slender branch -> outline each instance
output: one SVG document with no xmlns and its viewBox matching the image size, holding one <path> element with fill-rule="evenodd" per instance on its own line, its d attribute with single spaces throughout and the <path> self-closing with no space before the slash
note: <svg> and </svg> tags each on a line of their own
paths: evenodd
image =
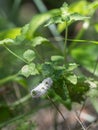
<svg viewBox="0 0 98 130">
<path fill-rule="evenodd" d="M 64 116 L 58 108 L 51 98 L 47 95 L 48 98 L 52 103 L 60 114 L 64 120 L 65 122 L 66 120 Z"/>
<path fill-rule="evenodd" d="M 93 74 L 94 76 L 97 68 L 98 62 L 98 55 L 96 61 L 94 68 Z"/>
<path fill-rule="evenodd" d="M 87 43 L 98 44 L 98 41 L 94 41 L 82 39 L 77 39 L 77 36 L 74 40 L 73 38 L 69 39 L 67 37 L 67 41 L 75 42 L 80 43 L 85 43 L 86 42 Z M 62 38 L 56 37 L 56 41 L 64 41 L 65 38 Z M 48 38 L 52 41 L 54 41 L 54 38 L 50 37 Z M 71 47 L 73 46 L 71 45 L 70 45 Z"/>
<path fill-rule="evenodd" d="M 67 122 L 64 116 L 60 110 L 59 109 L 54 102 L 48 95 L 47 93 L 47 97 L 49 100 L 54 106 L 57 110 L 64 120 L 66 122 Z M 69 125 L 68 127 L 68 123 L 67 126 L 68 130 L 70 130 Z"/>
<path fill-rule="evenodd" d="M 44 62 L 44 60 L 37 50 L 33 47 L 33 49 L 41 61 Z"/>
<path fill-rule="evenodd" d="M 80 119 L 76 114 L 75 117 L 75 118 L 81 126 L 83 130 L 87 130 L 86 129 L 84 125 Z"/>
<path fill-rule="evenodd" d="M 87 43 L 98 44 L 98 41 L 94 41 L 88 40 L 83 39 L 83 40 L 75 38 L 76 39 L 67 39 L 67 41 L 71 41 L 73 45 L 74 41 L 76 43 L 85 43 L 86 42 Z M 76 47 L 71 45 L 70 44 L 71 49 L 74 47 Z"/>
<path fill-rule="evenodd" d="M 84 101 L 82 106 L 80 110 L 80 112 L 78 116 L 80 118 L 82 112 L 85 106 L 87 101 L 87 96 L 85 100 L 86 101 Z"/>
<path fill-rule="evenodd" d="M 26 63 L 29 63 L 23 59 L 23 58 L 19 56 L 11 50 L 5 45 L 3 45 L 6 49 L 7 50 L 13 55 L 22 61 Z"/>
<path fill-rule="evenodd" d="M 10 81 L 14 80 L 18 75 L 19 74 L 14 74 L 16 75 L 12 75 L 2 79 L 0 79 L 0 82 L 1 88 L 3 84 Z"/>
<path fill-rule="evenodd" d="M 58 111 L 55 109 L 54 114 L 54 130 L 58 130 L 57 121 L 57 115 Z"/>
<path fill-rule="evenodd" d="M 17 101 L 12 104 L 11 107 L 16 107 L 20 104 L 22 104 L 27 101 L 27 100 L 31 98 L 31 95 L 29 94 L 24 97 L 20 98 L 21 99 Z"/>
<path fill-rule="evenodd" d="M 65 60 L 66 62 L 67 54 L 67 44 L 68 32 L 68 26 L 66 21 L 66 27 L 65 32 L 65 36 L 64 49 L 64 54 Z"/>
</svg>

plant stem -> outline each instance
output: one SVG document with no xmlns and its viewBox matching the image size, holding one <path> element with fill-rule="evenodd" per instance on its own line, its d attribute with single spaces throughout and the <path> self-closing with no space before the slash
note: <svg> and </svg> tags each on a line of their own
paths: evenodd
<svg viewBox="0 0 98 130">
<path fill-rule="evenodd" d="M 68 32 L 68 25 L 66 21 L 66 24 L 65 35 L 64 48 L 64 56 L 66 62 L 67 54 L 67 44 Z"/>
<path fill-rule="evenodd" d="M 66 123 L 66 120 L 64 116 L 60 110 L 59 109 L 54 102 L 48 95 L 47 93 L 47 97 L 49 100 L 54 106 L 57 110 L 64 120 Z M 70 130 L 69 126 L 67 124 L 67 129 Z"/>
<path fill-rule="evenodd" d="M 31 95 L 29 94 L 21 98 L 17 101 L 12 104 L 11 107 L 16 107 L 21 104 L 22 104 L 27 101 L 29 101 L 27 100 L 31 98 Z"/>
<path fill-rule="evenodd" d="M 98 41 L 85 40 L 81 40 L 76 38 L 74 39 L 67 39 L 67 41 L 71 41 L 73 45 L 74 42 L 75 42 L 75 43 L 72 47 L 72 44 L 70 47 L 72 48 L 75 47 L 76 43 L 83 43 L 85 42 L 94 44 L 98 44 Z"/>
<path fill-rule="evenodd" d="M 44 60 L 36 49 L 33 47 L 33 49 L 41 61 L 44 62 Z"/>
<path fill-rule="evenodd" d="M 16 75 L 12 75 L 2 79 L 0 79 L 0 86 L 2 87 L 3 84 L 7 82 L 15 79 L 18 75 L 19 74 L 14 74 Z"/>
<path fill-rule="evenodd" d="M 93 74 L 95 75 L 96 69 L 97 69 L 98 61 L 98 57 L 97 55 L 96 62 L 94 68 Z"/>
<path fill-rule="evenodd" d="M 83 35 L 85 31 L 85 29 L 83 27 L 78 33 L 75 38 L 75 40 L 73 39 L 74 40 L 69 39 L 67 40 L 72 41 L 71 46 L 70 44 L 69 51 L 71 51 L 78 43 L 79 42 L 88 42 L 85 40 L 80 40 Z"/>
<path fill-rule="evenodd" d="M 75 118 L 77 121 L 81 126 L 83 130 L 87 130 L 86 129 L 84 125 L 81 121 L 79 117 L 77 116 L 75 116 Z"/>
<path fill-rule="evenodd" d="M 7 50 L 13 55 L 22 61 L 26 63 L 29 63 L 23 59 L 23 58 L 19 56 L 11 50 L 5 45 L 3 45 L 6 49 Z"/>
</svg>

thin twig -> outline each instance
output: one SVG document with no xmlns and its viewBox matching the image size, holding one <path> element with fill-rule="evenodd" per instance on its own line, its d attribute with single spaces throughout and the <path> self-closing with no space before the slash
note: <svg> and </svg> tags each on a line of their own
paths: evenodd
<svg viewBox="0 0 98 130">
<path fill-rule="evenodd" d="M 26 63 L 28 62 L 21 57 L 8 48 L 5 44 L 4 46 L 6 49 L 7 50 L 13 55 L 22 61 Z"/>
<path fill-rule="evenodd" d="M 54 115 L 54 130 L 58 130 L 57 123 L 57 114 L 58 112 L 55 108 Z"/>
<path fill-rule="evenodd" d="M 96 61 L 94 68 L 93 75 L 95 74 L 97 68 L 98 62 L 98 55 Z"/>
<path fill-rule="evenodd" d="M 82 127 L 83 128 L 84 126 L 85 129 L 82 130 L 86 130 L 85 126 L 84 125 L 84 124 L 81 120 L 80 117 L 83 110 L 86 104 L 87 99 L 87 97 L 83 103 L 82 107 L 81 107 L 79 115 L 76 111 L 76 113 L 78 120 L 77 120 Z M 81 122 L 81 125 L 80 123 Z"/>
<path fill-rule="evenodd" d="M 80 112 L 78 116 L 80 118 L 82 112 L 86 104 L 87 100 L 88 97 L 86 97 L 85 101 L 84 101 L 82 106 L 80 110 Z"/>
<path fill-rule="evenodd" d="M 47 97 L 49 100 L 54 106 L 60 114 L 66 123 L 67 123 L 67 122 L 64 116 L 60 110 L 59 109 L 51 98 L 47 95 Z M 67 126 L 68 130 L 70 130 L 69 125 L 68 127 L 68 123 Z"/>
<path fill-rule="evenodd" d="M 0 88 L 3 87 L 3 84 L 8 83 L 6 82 L 13 81 L 16 77 L 17 79 L 18 74 L 19 73 L 13 75 L 3 78 L 4 79 L 0 79 Z"/>
<path fill-rule="evenodd" d="M 75 118 L 77 121 L 81 126 L 83 130 L 87 130 L 86 129 L 83 123 L 77 115 L 75 113 Z"/>
<path fill-rule="evenodd" d="M 58 108 L 51 98 L 47 95 L 48 98 L 52 103 L 60 114 L 64 120 L 65 122 L 66 120 L 64 116 Z"/>
<path fill-rule="evenodd" d="M 65 60 L 66 62 L 67 54 L 67 44 L 68 32 L 68 26 L 66 21 L 66 28 L 65 33 L 65 37 L 64 50 L 64 54 Z"/>
</svg>

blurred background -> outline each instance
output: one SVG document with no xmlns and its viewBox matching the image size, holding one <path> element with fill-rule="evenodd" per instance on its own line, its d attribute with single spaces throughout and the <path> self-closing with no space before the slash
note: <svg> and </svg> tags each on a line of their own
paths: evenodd
<svg viewBox="0 0 98 130">
<path fill-rule="evenodd" d="M 69 123 L 71 130 L 81 129 L 80 125 L 74 117 L 75 111 L 79 112 L 82 106 L 78 104 L 73 105 L 73 109 L 69 112 L 63 105 L 59 104 L 59 108 L 64 114 L 68 122 L 64 122 L 62 118 L 58 113 L 52 104 L 46 99 L 39 98 L 34 100 L 30 95 L 30 90 L 40 81 L 40 77 L 37 76 L 26 78 L 19 77 L 14 79 L 16 73 L 20 70 L 23 65 L 23 62 L 16 58 L 12 55 L 4 48 L 0 45 L 0 129 L 3 130 L 62 130 L 66 129 L 65 124 Z M 64 2 L 67 2 L 72 9 L 78 12 L 78 10 L 81 14 L 85 15 L 85 14 L 91 17 L 87 24 L 80 21 L 74 23 L 69 26 L 68 35 L 68 39 L 77 37 L 79 39 L 84 39 L 94 41 L 98 41 L 98 4 L 96 0 L 53 0 L 0 0 L 0 32 L 6 31 L 6 30 L 18 27 L 22 27 L 30 22 L 36 14 L 41 14 L 50 10 L 61 7 Z M 98 80 L 98 68 L 96 64 L 98 61 L 98 44 L 91 44 L 85 43 L 81 46 L 82 43 L 78 43 L 80 44 L 74 46 L 70 54 L 74 61 L 80 64 L 81 70 L 84 75 L 93 77 Z M 98 129 L 98 125 L 97 121 L 98 117 L 98 114 L 95 108 L 97 108 L 98 106 L 97 102 L 97 98 L 95 98 L 96 102 L 94 107 L 88 99 L 84 108 L 81 115 L 81 119 L 86 125 L 93 122 L 93 126 L 89 129 L 96 130 Z M 41 25 L 35 35 L 39 35 L 47 37 L 54 43 L 62 41 L 54 39 L 58 36 L 63 39 L 65 26 L 61 25 L 53 26 L 54 29 L 42 27 L 45 25 Z M 29 46 L 23 44 L 15 47 L 11 47 L 17 54 L 21 55 L 22 51 L 20 51 Z M 41 47 L 39 50 L 42 54 L 44 58 L 48 59 L 47 57 L 52 53 L 51 46 L 48 46 L 45 51 L 48 50 L 46 55 L 46 52 L 41 51 Z M 88 13 L 85 7 L 89 3 L 93 6 Z M 96 66 L 96 71 L 93 75 L 95 65 Z M 72 45 L 71 42 L 68 42 L 68 46 Z M 91 3 L 96 2 L 95 6 Z M 1 41 L 1 36 L 0 39 Z"/>
</svg>

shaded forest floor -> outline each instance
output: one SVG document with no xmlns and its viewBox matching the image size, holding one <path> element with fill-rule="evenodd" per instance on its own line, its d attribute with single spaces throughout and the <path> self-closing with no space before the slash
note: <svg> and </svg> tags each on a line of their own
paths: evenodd
<svg viewBox="0 0 98 130">
<path fill-rule="evenodd" d="M 63 114 L 66 120 L 67 121 L 64 121 L 60 114 L 57 111 L 54 107 L 55 106 L 50 107 L 42 108 L 39 110 L 36 111 L 38 112 L 32 113 L 32 112 L 28 114 L 21 117 L 15 121 L 11 122 L 10 122 L 1 129 L 2 130 L 67 130 L 66 126 L 69 125 L 70 129 L 71 130 L 79 130 L 83 129 L 82 126 L 83 124 L 84 129 L 87 130 L 98 130 L 98 113 L 96 112 L 91 104 L 92 103 L 87 102 L 81 112 L 81 106 L 79 104 L 75 104 L 72 111 L 69 111 L 62 106 L 63 105 L 58 106 L 60 110 Z M 28 110 L 29 106 L 27 104 L 27 108 L 24 108 Z M 32 107 L 32 109 L 36 109 L 34 108 Z"/>
</svg>

